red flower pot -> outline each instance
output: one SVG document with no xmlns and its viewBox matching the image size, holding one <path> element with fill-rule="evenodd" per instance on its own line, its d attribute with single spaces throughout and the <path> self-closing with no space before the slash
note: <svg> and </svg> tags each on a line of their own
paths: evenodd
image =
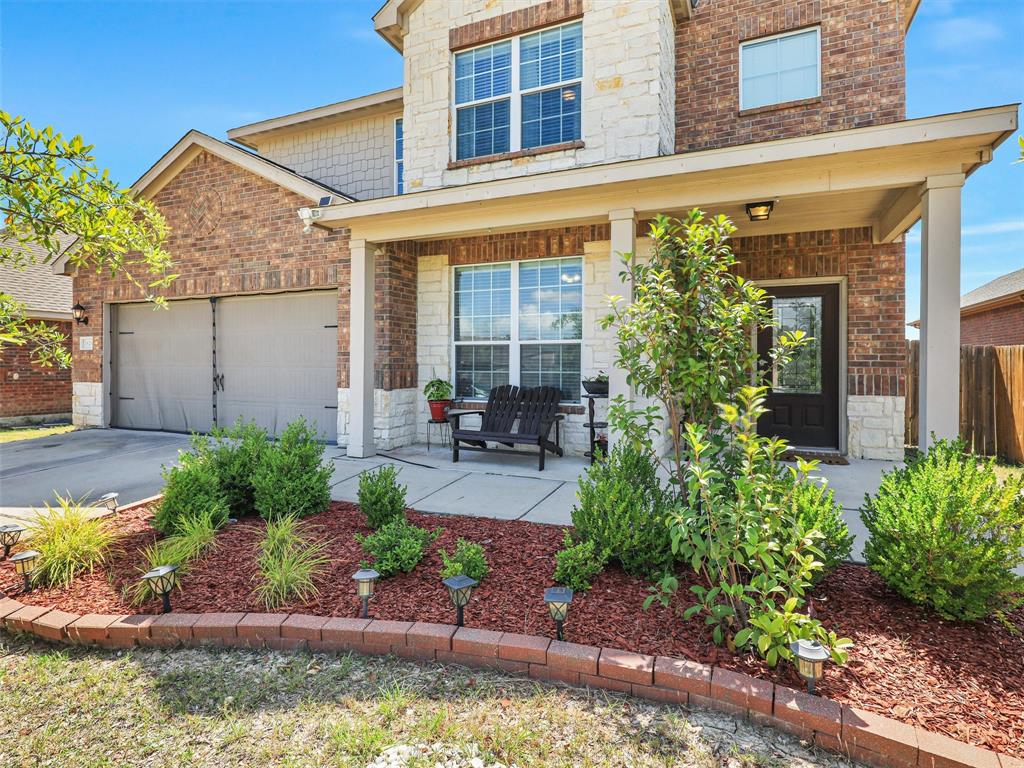
<svg viewBox="0 0 1024 768">
<path fill-rule="evenodd" d="M 451 407 L 452 401 L 450 400 L 432 400 L 428 402 L 430 410 L 430 415 L 432 420 L 439 421 L 445 419 L 447 410 Z"/>
</svg>

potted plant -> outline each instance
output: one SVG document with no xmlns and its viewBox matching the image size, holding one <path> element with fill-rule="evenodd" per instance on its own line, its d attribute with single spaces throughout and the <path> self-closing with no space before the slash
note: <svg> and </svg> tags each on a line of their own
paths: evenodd
<svg viewBox="0 0 1024 768">
<path fill-rule="evenodd" d="M 432 420 L 443 420 L 446 416 L 446 411 L 450 408 L 451 404 L 452 385 L 448 381 L 438 378 L 434 378 L 427 383 L 424 388 L 424 394 L 428 402 L 430 410 L 430 415 Z"/>
<path fill-rule="evenodd" d="M 604 371 L 600 371 L 596 377 L 582 380 L 582 384 L 586 392 L 591 395 L 607 395 L 609 391 L 609 377 Z"/>
</svg>

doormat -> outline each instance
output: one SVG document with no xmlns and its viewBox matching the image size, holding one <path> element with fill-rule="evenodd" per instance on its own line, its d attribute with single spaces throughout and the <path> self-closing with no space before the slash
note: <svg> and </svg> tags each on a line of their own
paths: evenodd
<svg viewBox="0 0 1024 768">
<path fill-rule="evenodd" d="M 830 465 L 848 465 L 849 463 L 845 457 L 837 453 L 829 452 L 819 452 L 799 450 L 789 450 L 782 454 L 781 459 L 785 461 L 795 462 L 798 457 L 808 461 L 817 461 L 823 464 Z"/>
</svg>

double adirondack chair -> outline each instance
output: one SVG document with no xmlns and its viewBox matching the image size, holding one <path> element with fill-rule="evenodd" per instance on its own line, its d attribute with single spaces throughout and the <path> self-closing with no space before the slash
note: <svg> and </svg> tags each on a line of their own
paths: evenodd
<svg viewBox="0 0 1024 768">
<path fill-rule="evenodd" d="M 452 462 L 458 462 L 460 450 L 485 451 L 520 455 L 513 449 L 515 445 L 536 445 L 539 450 L 539 470 L 544 471 L 546 451 L 564 456 L 560 441 L 560 423 L 563 417 L 557 412 L 562 393 L 555 387 L 540 387 L 525 389 L 512 385 L 504 385 L 491 389 L 485 411 L 457 411 L 449 414 L 452 440 Z M 480 429 L 464 429 L 461 425 L 461 417 L 478 414 L 482 417 Z M 488 442 L 509 447 L 506 449 L 486 446 Z M 549 440 L 552 426 L 555 430 L 555 442 Z"/>
</svg>

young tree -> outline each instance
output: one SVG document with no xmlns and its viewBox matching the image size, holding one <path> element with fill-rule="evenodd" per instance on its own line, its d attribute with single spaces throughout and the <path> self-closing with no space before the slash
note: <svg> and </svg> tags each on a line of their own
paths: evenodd
<svg viewBox="0 0 1024 768">
<path fill-rule="evenodd" d="M 109 179 L 107 170 L 99 171 L 90 145 L 85 145 L 80 135 L 67 140 L 50 127 L 35 129 L 23 117 L 13 117 L 0 109 L 0 214 L 4 226 L 0 232 L 0 264 L 23 269 L 32 258 L 20 246 L 34 244 L 46 251 L 45 263 L 52 263 L 62 252 L 63 246 L 72 241 L 67 252 L 73 267 L 124 275 L 141 290 L 147 299 L 161 306 L 166 301 L 154 292 L 168 285 L 177 276 L 170 273 L 171 259 L 163 249 L 168 229 L 164 219 L 150 202 L 136 198 L 129 190 L 122 189 Z M 63 346 L 64 336 L 47 324 L 27 322 L 24 306 L 0 290 L 0 345 L 31 345 L 33 360 L 42 365 L 70 365 L 70 358 Z"/>
<path fill-rule="evenodd" d="M 755 331 L 772 326 L 773 314 L 766 301 L 766 292 L 731 271 L 737 262 L 727 241 L 736 228 L 725 216 L 708 217 L 696 208 L 683 220 L 658 215 L 650 225 L 654 251 L 648 263 L 635 262 L 631 254 L 624 254 L 623 277 L 634 293 L 631 303 L 618 296 L 609 297 L 611 313 L 601 320 L 602 328 L 615 328 L 617 365 L 627 371 L 627 378 L 638 396 L 658 404 L 643 408 L 619 395 L 609 408 L 609 422 L 626 441 L 647 452 L 667 470 L 674 486 L 685 489 L 686 449 L 684 421 L 711 429 L 721 403 L 732 402 L 736 392 L 758 378 L 758 354 L 754 343 Z M 782 334 L 770 354 L 772 364 L 783 364 L 806 339 L 804 333 Z M 668 458 L 661 456 L 650 435 L 668 435 L 672 446 Z"/>
</svg>

